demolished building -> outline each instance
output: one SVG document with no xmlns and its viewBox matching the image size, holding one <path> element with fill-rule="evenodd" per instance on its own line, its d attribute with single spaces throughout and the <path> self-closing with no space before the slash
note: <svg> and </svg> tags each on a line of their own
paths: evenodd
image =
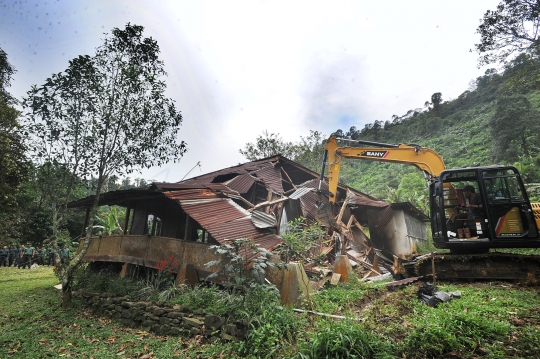
<svg viewBox="0 0 540 359">
<path fill-rule="evenodd" d="M 283 242 L 279 235 L 285 232 L 289 221 L 302 217 L 309 221 L 316 221 L 319 202 L 329 200 L 317 191 L 319 184 L 318 174 L 280 155 L 270 157 L 242 164 L 174 183 L 155 182 L 145 189 L 130 189 L 107 192 L 100 196 L 99 205 L 113 205 L 126 207 L 126 217 L 122 235 L 97 237 L 92 239 L 84 260 L 88 261 L 121 263 L 156 268 L 163 259 L 174 255 L 179 265 L 178 280 L 196 282 L 210 273 L 204 264 L 215 259 L 215 254 L 209 249 L 209 245 L 224 244 L 233 239 L 250 238 L 257 246 L 272 251 Z M 412 255 L 418 242 L 426 238 L 425 224 L 427 217 L 409 203 L 391 204 L 377 199 L 346 186 L 339 185 L 336 204 L 333 208 L 336 226 L 328 229 L 328 237 L 322 240 L 317 250 L 332 259 L 336 254 L 346 254 L 357 266 L 358 272 L 364 276 L 377 275 L 392 269 L 394 258 Z M 87 207 L 87 218 L 95 196 L 91 196 L 69 203 L 70 208 Z M 306 263 L 306 272 L 316 273 L 313 263 Z M 327 190 L 327 184 L 323 180 L 322 187 Z M 365 228 L 369 228 L 369 237 Z"/>
</svg>

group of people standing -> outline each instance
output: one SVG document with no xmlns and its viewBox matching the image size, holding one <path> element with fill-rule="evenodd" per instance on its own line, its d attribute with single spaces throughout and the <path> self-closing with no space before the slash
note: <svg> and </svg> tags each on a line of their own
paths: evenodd
<svg viewBox="0 0 540 359">
<path fill-rule="evenodd" d="M 10 249 L 6 246 L 0 249 L 0 266 L 9 267 L 14 266 L 25 269 L 26 267 L 30 268 L 32 264 L 56 266 L 55 249 L 51 246 L 45 247 L 44 245 L 37 249 L 32 246 L 31 243 L 27 243 L 25 247 L 21 245 L 19 249 L 16 245 L 12 245 Z M 71 255 L 70 249 L 65 244 L 61 244 L 58 253 L 63 265 L 64 264 L 68 263 Z"/>
</svg>

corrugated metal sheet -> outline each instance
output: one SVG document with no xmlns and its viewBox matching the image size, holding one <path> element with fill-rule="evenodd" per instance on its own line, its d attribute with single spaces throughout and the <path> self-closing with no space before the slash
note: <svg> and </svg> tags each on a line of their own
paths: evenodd
<svg viewBox="0 0 540 359">
<path fill-rule="evenodd" d="M 282 184 L 282 180 L 281 173 L 280 169 L 273 166 L 269 166 L 254 172 L 252 174 L 263 180 L 267 187 L 267 188 L 271 189 L 274 193 L 281 194 L 284 192 Z"/>
<path fill-rule="evenodd" d="M 303 188 L 299 188 L 288 197 L 291 199 L 297 199 L 308 193 L 313 191 L 313 189 L 308 187 L 301 187 Z"/>
<path fill-rule="evenodd" d="M 275 215 L 271 214 L 267 214 L 267 213 L 256 210 L 254 210 L 251 214 L 251 218 L 254 225 L 258 228 L 269 228 L 276 227 L 277 223 L 277 221 Z"/>
<path fill-rule="evenodd" d="M 181 190 L 166 192 L 164 192 L 164 195 L 172 199 L 183 201 L 188 200 L 205 199 L 214 198 L 218 198 L 218 195 L 208 189 L 193 189 L 191 190 Z"/>
<path fill-rule="evenodd" d="M 392 219 L 394 216 L 394 212 L 391 206 L 389 204 L 385 209 L 380 212 L 378 217 L 378 221 L 375 227 L 376 231 L 380 234 L 382 234 L 384 229 Z"/>
<path fill-rule="evenodd" d="M 200 224 L 204 229 L 218 223 L 222 223 L 249 216 L 249 212 L 246 211 L 231 200 L 229 199 L 214 199 L 216 200 L 200 201 L 180 201 L 180 203 L 185 212 Z"/>
<path fill-rule="evenodd" d="M 264 230 L 256 228 L 249 217 L 223 222 L 217 223 L 207 226 L 203 226 L 219 243 L 226 243 L 226 239 L 252 238 L 256 238 L 269 233 Z"/>
<path fill-rule="evenodd" d="M 240 194 L 236 191 L 231 189 L 224 185 L 220 183 L 210 183 L 205 185 L 205 186 L 213 191 L 218 191 L 222 193 L 229 194 L 237 195 Z"/>
<path fill-rule="evenodd" d="M 203 185 L 214 182 L 219 182 L 221 183 L 231 179 L 231 177 L 226 180 L 220 181 L 214 181 L 214 179 L 222 177 L 229 175 L 240 175 L 247 174 L 253 171 L 257 171 L 264 168 L 268 167 L 272 167 L 272 161 L 276 162 L 279 160 L 279 156 L 275 156 L 267 159 L 263 159 L 256 161 L 249 162 L 235 166 L 216 171 L 189 179 L 182 181 L 178 182 L 179 184 L 198 185 Z"/>
<path fill-rule="evenodd" d="M 256 180 L 254 177 L 249 174 L 245 174 L 236 177 L 233 179 L 225 183 L 225 185 L 231 189 L 243 194 L 248 192 L 252 187 L 254 183 Z"/>
<path fill-rule="evenodd" d="M 218 198 L 220 199 L 194 200 L 179 201 L 185 212 L 196 221 L 205 229 L 219 242 L 223 244 L 228 239 L 251 238 L 258 238 L 269 234 L 268 230 L 258 228 L 252 223 L 251 214 L 239 206 L 233 200 Z"/>
<path fill-rule="evenodd" d="M 317 203 L 319 200 L 319 195 L 313 192 L 309 192 L 300 198 L 300 199 L 302 206 L 303 216 L 311 220 L 316 220 L 317 208 L 318 208 Z"/>
</svg>

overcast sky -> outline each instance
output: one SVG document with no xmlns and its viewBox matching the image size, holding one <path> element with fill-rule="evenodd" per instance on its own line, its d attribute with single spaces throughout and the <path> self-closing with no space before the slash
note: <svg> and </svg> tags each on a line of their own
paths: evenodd
<svg viewBox="0 0 540 359">
<path fill-rule="evenodd" d="M 17 69 L 10 92 L 21 99 L 33 84 L 41 85 L 51 74 L 65 70 L 70 59 L 83 54 L 92 55 L 106 33 L 115 27 L 124 27 L 127 22 L 144 26 L 146 35 L 158 40 L 167 72 L 168 97 L 174 98 L 185 119 L 179 136 L 188 143 L 189 150 L 179 163 L 143 171 L 141 178 L 178 182 L 200 160 L 201 168 L 190 173 L 189 177 L 245 162 L 238 150 L 266 130 L 280 134 L 286 141 L 295 141 L 315 129 L 327 135 L 338 129 L 361 128 L 367 123 L 390 120 L 392 115 L 404 115 L 408 110 L 420 107 L 436 92 L 441 92 L 444 100 L 454 99 L 468 88 L 468 83 L 486 71 L 477 67 L 477 53 L 469 51 L 480 38 L 475 32 L 485 11 L 495 9 L 500 0 L 352 1 L 247 1 L 111 0 L 102 1 L 44 0 L 22 1 L 0 0 L 0 47 L 7 52 L 9 60 Z"/>
</svg>

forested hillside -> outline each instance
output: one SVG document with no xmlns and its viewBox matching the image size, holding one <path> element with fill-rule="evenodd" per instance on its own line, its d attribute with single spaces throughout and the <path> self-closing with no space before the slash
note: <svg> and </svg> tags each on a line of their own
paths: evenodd
<svg viewBox="0 0 540 359">
<path fill-rule="evenodd" d="M 371 122 L 361 129 L 351 127 L 348 131 L 338 130 L 334 134 L 338 137 L 398 144 L 418 144 L 432 149 L 441 154 L 448 168 L 466 167 L 482 165 L 507 164 L 515 165 L 521 172 L 525 182 L 531 184 L 540 182 L 540 135 L 540 61 L 523 54 L 506 66 L 503 71 L 498 72 L 494 69 L 487 70 L 485 75 L 471 82 L 470 89 L 461 94 L 457 99 L 442 101 L 443 96 L 439 93 L 432 94 L 431 102 L 425 102 L 424 107 L 411 110 L 402 116 L 393 116 L 392 120 Z M 345 160 L 340 179 L 343 183 L 380 198 L 394 201 L 411 200 L 422 208 L 424 202 L 425 186 L 422 174 L 412 166 L 389 164 L 356 160 Z M 534 185 L 530 186 L 533 196 L 538 196 Z"/>
</svg>

